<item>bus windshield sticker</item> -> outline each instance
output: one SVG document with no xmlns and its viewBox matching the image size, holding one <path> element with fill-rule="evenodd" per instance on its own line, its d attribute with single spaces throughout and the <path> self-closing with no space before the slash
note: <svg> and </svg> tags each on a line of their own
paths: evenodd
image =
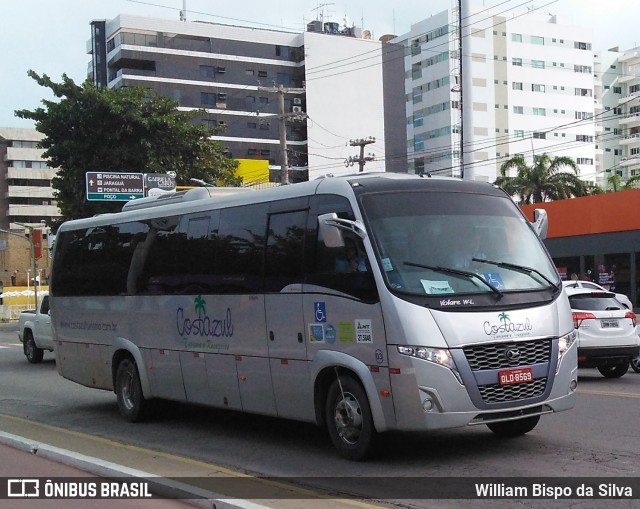
<svg viewBox="0 0 640 509">
<path fill-rule="evenodd" d="M 449 281 L 435 281 L 420 279 L 421 283 L 424 289 L 427 294 L 445 294 L 454 293 L 454 291 L 450 285 Z"/>
<path fill-rule="evenodd" d="M 356 343 L 372 343 L 372 329 L 371 320 L 359 319 L 355 321 L 356 337 Z"/>
<path fill-rule="evenodd" d="M 311 343 L 319 343 L 324 342 L 324 328 L 322 324 L 316 324 L 309 324 L 309 337 Z"/>
<path fill-rule="evenodd" d="M 498 289 L 501 290 L 505 288 L 505 286 L 500 274 L 496 272 L 488 272 L 483 274 L 484 279 Z"/>
<path fill-rule="evenodd" d="M 390 259 L 387 257 L 383 258 L 382 257 L 382 262 L 384 270 L 387 272 L 391 271 L 393 270 L 393 266 Z"/>
</svg>

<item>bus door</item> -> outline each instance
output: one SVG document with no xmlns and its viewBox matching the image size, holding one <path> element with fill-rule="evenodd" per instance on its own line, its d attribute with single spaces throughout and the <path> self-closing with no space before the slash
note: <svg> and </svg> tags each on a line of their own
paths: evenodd
<svg viewBox="0 0 640 509">
<path fill-rule="evenodd" d="M 272 203 L 269 217 L 265 264 L 265 303 L 266 331 L 271 370 L 273 388 L 278 416 L 292 419 L 313 420 L 313 400 L 311 386 L 309 380 L 302 306 L 302 286 L 304 270 L 304 243 L 308 211 L 306 207 L 306 198 L 298 200 L 287 200 L 286 205 L 288 210 L 280 212 L 277 207 L 285 204 L 281 202 Z M 301 208 L 297 210 L 291 210 L 299 200 Z"/>
</svg>

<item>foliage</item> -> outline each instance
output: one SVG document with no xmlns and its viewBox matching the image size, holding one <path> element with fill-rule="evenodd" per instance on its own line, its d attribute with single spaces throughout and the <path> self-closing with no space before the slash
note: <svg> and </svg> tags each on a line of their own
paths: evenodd
<svg viewBox="0 0 640 509">
<path fill-rule="evenodd" d="M 58 101 L 42 100 L 43 108 L 16 111 L 16 117 L 35 120 L 37 130 L 45 135 L 40 144 L 51 167 L 59 169 L 52 182 L 55 198 L 64 220 L 86 217 L 101 213 L 119 211 L 123 203 L 91 201 L 86 200 L 86 171 L 149 173 L 176 172 L 176 185 L 191 185 L 191 177 L 224 185 L 240 185 L 242 181 L 233 175 L 238 163 L 225 155 L 221 144 L 210 139 L 215 131 L 191 122 L 199 112 L 186 113 L 177 111 L 177 103 L 165 97 L 153 96 L 151 91 L 136 87 L 100 90 L 88 80 L 81 86 L 75 84 L 73 80 L 63 74 L 61 83 L 54 83 L 45 73 L 41 76 L 30 70 L 28 74 L 40 85 L 51 89 Z"/>
<path fill-rule="evenodd" d="M 504 162 L 500 168 L 500 174 L 494 183 L 501 187 L 510 195 L 519 198 L 520 204 L 528 204 L 582 196 L 586 196 L 590 190 L 597 191 L 588 185 L 578 177 L 579 170 L 577 165 L 573 159 L 563 156 L 557 156 L 552 159 L 547 153 L 534 158 L 533 166 L 528 165 L 522 155 L 515 156 Z M 512 169 L 516 170 L 516 175 L 512 177 L 508 174 Z"/>
<path fill-rule="evenodd" d="M 609 175 L 607 179 L 607 189 L 613 192 L 616 192 L 622 190 L 636 189 L 636 183 L 640 182 L 640 175 L 636 175 L 631 177 L 623 182 L 622 177 L 614 172 Z"/>
</svg>

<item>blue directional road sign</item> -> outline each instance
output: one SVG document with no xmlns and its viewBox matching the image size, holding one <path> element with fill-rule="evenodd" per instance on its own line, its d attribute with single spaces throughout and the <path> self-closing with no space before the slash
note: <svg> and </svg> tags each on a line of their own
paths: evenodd
<svg viewBox="0 0 640 509">
<path fill-rule="evenodd" d="M 87 200 L 92 201 L 127 201 L 144 197 L 144 178 L 142 173 L 117 173 L 95 172 L 86 172 L 86 184 Z"/>
</svg>

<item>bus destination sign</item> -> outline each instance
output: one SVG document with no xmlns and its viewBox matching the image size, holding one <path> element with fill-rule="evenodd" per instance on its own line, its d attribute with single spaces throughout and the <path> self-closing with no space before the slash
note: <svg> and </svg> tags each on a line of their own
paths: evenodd
<svg viewBox="0 0 640 509">
<path fill-rule="evenodd" d="M 92 201 L 127 201 L 144 197 L 144 179 L 142 173 L 116 173 L 94 172 L 86 172 L 86 182 L 87 200 Z"/>
</svg>

